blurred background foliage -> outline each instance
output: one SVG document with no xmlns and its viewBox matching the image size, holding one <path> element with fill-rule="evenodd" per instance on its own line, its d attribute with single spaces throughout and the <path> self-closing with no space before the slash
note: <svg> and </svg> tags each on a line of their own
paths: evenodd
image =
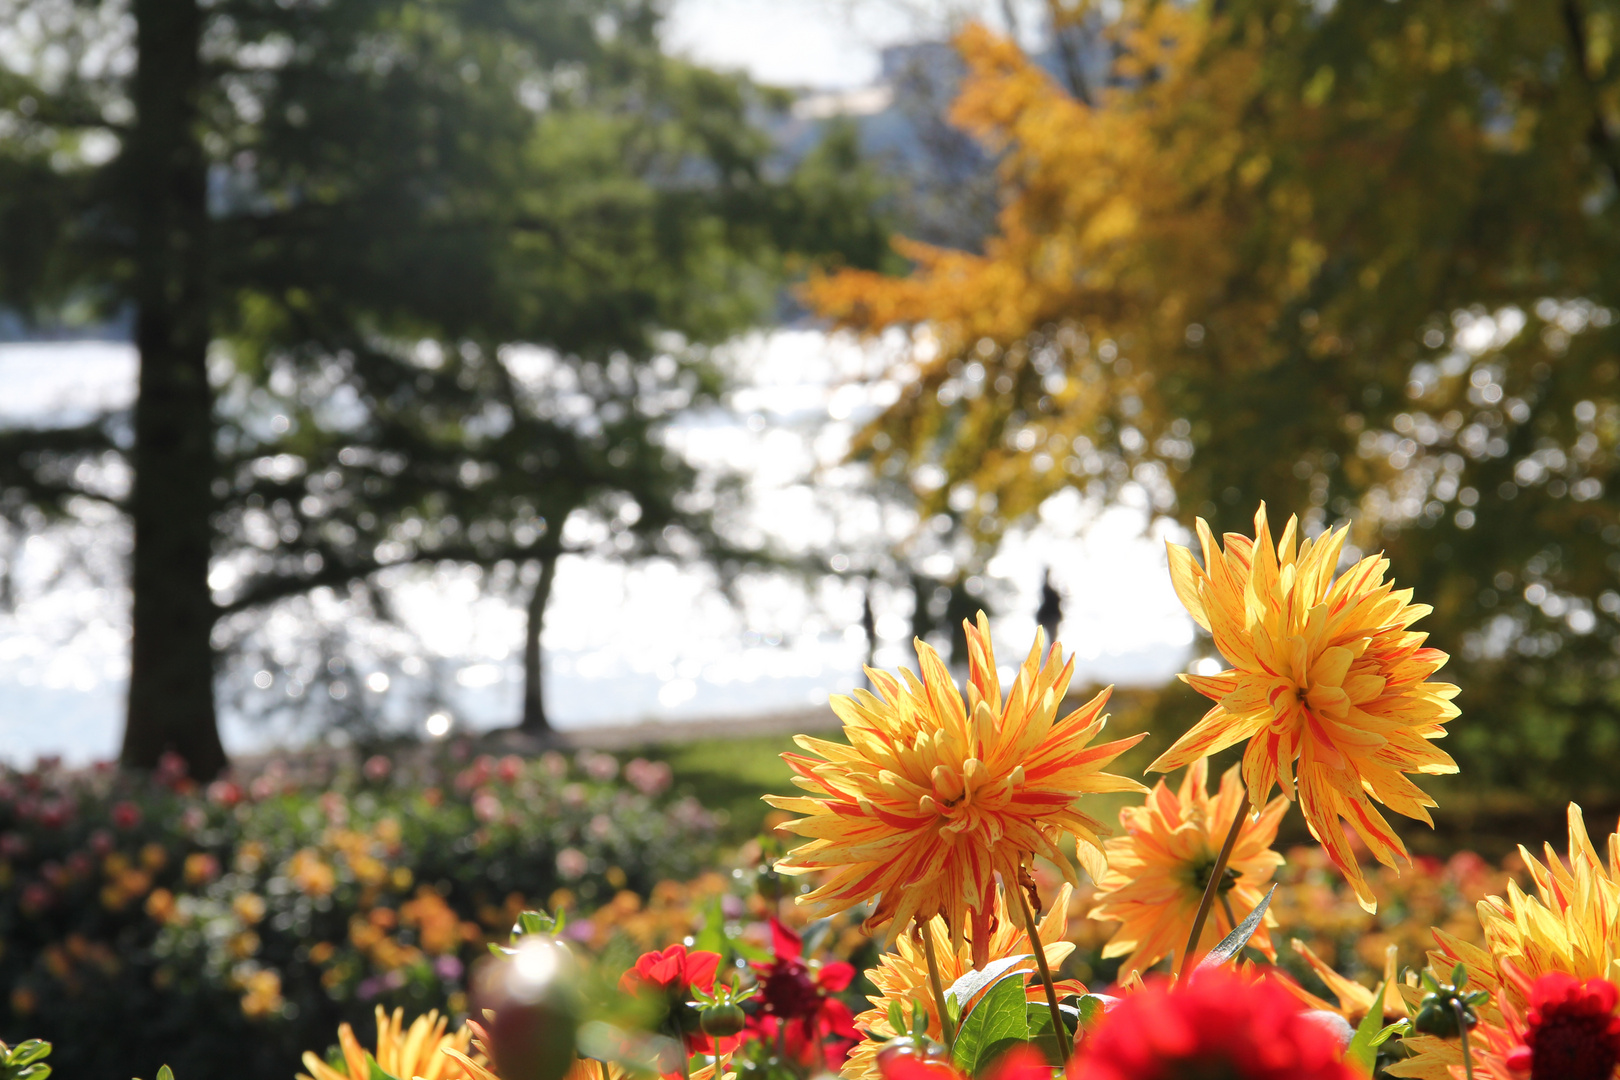
<svg viewBox="0 0 1620 1080">
<path fill-rule="evenodd" d="M 787 97 L 670 57 L 658 48 L 659 9 L 640 0 L 476 0 L 343 3 L 7 0 L 0 11 L 14 47 L 0 87 L 0 304 L 41 325 L 113 315 L 134 305 L 142 381 L 135 406 L 44 430 L 12 429 L 0 435 L 0 506 L 24 528 L 97 501 L 131 517 L 134 617 L 125 763 L 149 768 L 169 749 L 209 776 L 225 765 L 214 723 L 214 654 L 251 648 L 268 604 L 327 588 L 386 613 L 378 576 L 386 567 L 446 561 L 493 570 L 495 586 L 523 595 L 530 617 L 523 727 L 544 731 L 538 635 L 558 556 L 583 548 L 559 528 L 576 510 L 607 522 L 595 553 L 731 560 L 765 557 L 724 543 L 712 525 L 727 503 L 725 478 L 700 478 L 661 441 L 670 416 L 713 399 L 721 384 L 703 346 L 766 318 L 787 276 L 817 258 L 874 266 L 887 256 L 873 181 L 837 130 L 795 161 L 783 160 L 760 125 Z M 327 722 L 359 721 L 339 698 Z"/>
</svg>

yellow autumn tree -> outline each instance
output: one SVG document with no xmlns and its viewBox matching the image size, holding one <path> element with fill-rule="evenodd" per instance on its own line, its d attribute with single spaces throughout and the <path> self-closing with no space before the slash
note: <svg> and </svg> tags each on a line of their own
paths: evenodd
<svg viewBox="0 0 1620 1080">
<path fill-rule="evenodd" d="M 1369 5 L 1242 0 L 1185 4 L 1124 0 L 1106 28 L 1115 65 L 1088 103 L 1078 99 L 1013 43 L 979 27 L 957 39 L 968 70 L 952 118 L 1000 155 L 1001 215 L 981 253 L 895 241 L 911 268 L 903 278 L 848 271 L 811 280 L 808 300 L 839 326 L 867 333 L 902 325 L 913 332 L 900 398 L 864 431 L 855 453 L 908 476 L 926 513 L 952 505 L 987 542 L 1066 485 L 1106 497 L 1134 479 L 1180 517 L 1237 529 L 1258 501 L 1299 509 L 1307 529 L 1351 519 L 1354 544 L 1388 550 L 1398 574 L 1437 602 L 1432 634 L 1459 652 L 1464 681 L 1501 717 L 1461 733 L 1453 750 L 1477 779 L 1496 761 L 1543 762 L 1548 787 L 1590 777 L 1604 746 L 1620 738 L 1620 621 L 1620 496 L 1608 481 L 1620 428 L 1620 69 L 1611 52 L 1620 9 L 1613 0 L 1491 5 L 1445 0 Z"/>
</svg>

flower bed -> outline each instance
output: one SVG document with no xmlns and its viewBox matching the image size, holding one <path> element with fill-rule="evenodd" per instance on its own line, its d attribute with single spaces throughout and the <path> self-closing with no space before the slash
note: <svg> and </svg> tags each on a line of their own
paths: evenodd
<svg viewBox="0 0 1620 1080">
<path fill-rule="evenodd" d="M 304 1046 L 327 1039 L 341 1020 L 366 1021 L 377 1003 L 465 1011 L 465 966 L 506 933 L 525 906 L 594 905 L 651 891 L 662 879 L 694 877 L 712 859 L 714 824 L 691 798 L 671 798 L 667 766 L 595 753 L 495 759 L 452 747 L 438 753 L 372 758 L 359 765 L 313 764 L 299 771 L 272 764 L 254 776 L 197 787 L 173 769 L 144 784 L 109 770 L 0 774 L 0 1038 L 36 1035 L 55 1041 L 57 1070 L 71 1076 L 124 1078 L 167 1059 L 184 1073 L 229 1060 L 242 1076 L 287 1077 Z M 92 1017 L 101 1038 L 75 1038 Z"/>
</svg>

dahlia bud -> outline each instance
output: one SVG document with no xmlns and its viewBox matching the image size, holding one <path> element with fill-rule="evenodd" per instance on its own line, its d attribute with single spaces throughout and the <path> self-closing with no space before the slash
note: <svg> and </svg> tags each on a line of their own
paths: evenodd
<svg viewBox="0 0 1620 1080">
<path fill-rule="evenodd" d="M 738 1005 L 730 1003 L 721 1003 L 702 1008 L 700 1015 L 700 1027 L 704 1034 L 713 1037 L 727 1037 L 739 1033 L 745 1025 L 746 1019 L 744 1012 Z"/>
<path fill-rule="evenodd" d="M 562 1080 L 574 1060 L 578 1019 L 573 982 L 573 963 L 565 947 L 545 935 L 529 935 L 505 958 L 486 960 L 474 975 L 473 988 L 476 1005 L 488 1019 L 489 1051 L 501 1080 Z"/>
<path fill-rule="evenodd" d="M 1452 983 L 1440 983 L 1428 972 L 1422 973 L 1422 984 L 1427 991 L 1413 1020 L 1414 1030 L 1443 1038 L 1456 1038 L 1460 1033 L 1461 1025 L 1471 1029 L 1479 1023 L 1474 1007 L 1488 1000 L 1490 995 L 1484 991 L 1463 992 L 1467 979 L 1466 968 L 1459 962 L 1452 972 Z"/>
</svg>

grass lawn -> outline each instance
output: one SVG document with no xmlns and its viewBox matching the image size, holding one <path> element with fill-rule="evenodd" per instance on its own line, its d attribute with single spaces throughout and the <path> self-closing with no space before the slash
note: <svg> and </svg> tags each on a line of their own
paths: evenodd
<svg viewBox="0 0 1620 1080">
<path fill-rule="evenodd" d="M 644 747 L 640 752 L 644 757 L 669 763 L 674 773 L 676 790 L 690 792 L 707 807 L 727 814 L 723 835 L 729 842 L 740 843 L 758 834 L 770 809 L 760 798 L 764 793 L 793 794 L 798 790 L 790 783 L 791 772 L 780 757 L 781 752 L 796 749 L 787 734 L 703 739 L 685 743 Z"/>
<path fill-rule="evenodd" d="M 739 844 L 759 834 L 771 809 L 759 799 L 762 794 L 798 794 L 780 754 L 796 748 L 787 734 L 741 734 L 645 746 L 634 753 L 671 764 L 677 790 L 695 795 L 706 807 L 727 814 L 721 837 L 728 843 Z M 1435 830 L 1393 814 L 1388 815 L 1414 853 L 1445 856 L 1465 847 L 1497 860 L 1523 842 L 1536 851 L 1545 840 L 1564 847 L 1565 800 L 1536 800 L 1514 791 L 1481 789 L 1461 777 L 1422 777 L 1419 782 L 1436 796 Z M 1114 718 L 1103 738 L 1118 738 L 1153 725 L 1154 692 L 1124 690 L 1111 702 Z M 1171 741 L 1169 732 L 1159 729 L 1140 746 L 1122 756 L 1110 770 L 1152 785 L 1158 774 L 1144 774 L 1145 766 Z M 1620 809 L 1620 798 L 1612 793 L 1590 793 L 1582 800 L 1592 832 L 1608 832 Z M 1082 808 L 1108 828 L 1117 828 L 1119 807 L 1140 801 L 1140 796 L 1123 793 L 1086 797 Z M 1284 817 L 1278 847 L 1313 842 L 1296 807 Z M 1238 760 L 1241 748 L 1231 748 L 1211 760 L 1211 787 L 1218 785 L 1221 772 Z M 842 742 L 837 732 L 818 732 L 818 736 Z M 1173 787 L 1180 782 L 1179 770 L 1168 778 Z"/>
</svg>

